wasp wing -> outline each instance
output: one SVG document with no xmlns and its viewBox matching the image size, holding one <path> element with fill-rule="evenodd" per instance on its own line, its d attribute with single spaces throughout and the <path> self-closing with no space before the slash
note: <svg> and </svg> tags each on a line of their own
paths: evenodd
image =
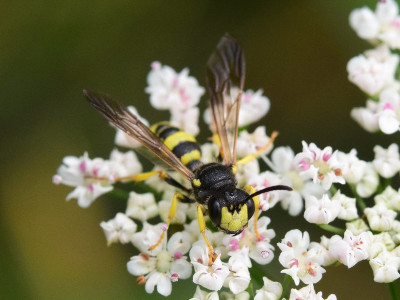
<svg viewBox="0 0 400 300">
<path fill-rule="evenodd" d="M 241 95 L 244 87 L 245 75 L 245 61 L 244 54 L 241 47 L 233 37 L 227 35 L 222 38 L 217 46 L 216 50 L 210 57 L 207 64 L 207 87 L 210 97 L 210 103 L 212 126 L 219 137 L 221 145 L 223 159 L 226 165 L 230 165 L 236 163 L 236 144 L 238 132 L 238 123 Z M 237 86 L 239 89 L 239 94 L 233 100 L 230 94 L 232 86 Z"/>
<path fill-rule="evenodd" d="M 183 164 L 154 133 L 123 105 L 115 101 L 104 95 L 92 91 L 84 90 L 83 92 L 86 98 L 92 106 L 102 114 L 105 118 L 131 137 L 135 139 L 154 154 L 158 158 L 170 167 L 183 175 L 186 179 L 191 180 L 194 178 L 194 174 L 186 167 Z"/>
</svg>

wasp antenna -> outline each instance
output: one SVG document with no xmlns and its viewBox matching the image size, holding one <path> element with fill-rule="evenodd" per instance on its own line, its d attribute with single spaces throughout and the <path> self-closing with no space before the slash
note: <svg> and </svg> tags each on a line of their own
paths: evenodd
<svg viewBox="0 0 400 300">
<path fill-rule="evenodd" d="M 244 202 L 245 202 L 250 199 L 261 194 L 273 191 L 280 190 L 292 191 L 293 190 L 291 187 L 283 185 L 274 185 L 276 186 L 271 186 L 260 190 L 250 195 L 246 198 Z"/>
</svg>

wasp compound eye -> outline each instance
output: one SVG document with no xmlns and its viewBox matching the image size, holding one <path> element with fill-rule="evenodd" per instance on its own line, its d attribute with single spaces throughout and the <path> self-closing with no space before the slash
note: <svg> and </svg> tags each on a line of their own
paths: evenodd
<svg viewBox="0 0 400 300">
<path fill-rule="evenodd" d="M 219 227 L 221 220 L 221 209 L 222 211 L 221 202 L 217 200 L 219 199 L 213 198 L 209 200 L 208 205 L 208 210 L 209 216 L 215 226 Z"/>
<path fill-rule="evenodd" d="M 248 214 L 248 219 L 252 219 L 251 218 L 253 215 L 255 210 L 255 206 L 254 202 L 252 198 L 251 198 L 246 202 L 247 206 Z"/>
</svg>

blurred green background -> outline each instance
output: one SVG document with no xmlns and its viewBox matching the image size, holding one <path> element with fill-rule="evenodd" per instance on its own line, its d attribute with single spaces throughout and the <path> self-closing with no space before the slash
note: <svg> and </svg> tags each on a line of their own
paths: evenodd
<svg viewBox="0 0 400 300">
<path fill-rule="evenodd" d="M 0 250 L 0 298 L 6 299 L 141 299 L 145 295 L 143 287 L 137 287 L 135 280 L 126 270 L 126 263 L 133 254 L 133 247 L 117 245 L 108 248 L 99 223 L 112 217 L 125 206 L 109 197 L 100 198 L 87 210 L 79 208 L 75 201 L 64 202 L 70 188 L 52 185 L 51 178 L 65 155 L 81 156 L 87 150 L 91 157 L 107 157 L 113 146 L 114 131 L 85 101 L 81 92 L 83 88 L 104 92 L 125 103 L 135 105 L 144 117 L 153 122 L 161 120 L 167 116 L 151 108 L 144 90 L 151 61 L 158 60 L 178 70 L 187 67 L 204 87 L 205 63 L 222 35 L 228 31 L 241 42 L 247 57 L 247 88 L 262 88 L 271 101 L 271 110 L 263 120 L 268 129 L 281 131 L 276 145 L 289 145 L 299 152 L 302 140 L 347 151 L 356 146 L 362 159 L 372 159 L 374 145 L 387 146 L 398 139 L 394 136 L 378 136 L 365 133 L 350 117 L 350 108 L 364 105 L 364 95 L 347 80 L 346 62 L 370 46 L 358 38 L 348 25 L 348 17 L 352 9 L 366 5 L 375 8 L 376 1 L 347 0 L 333 1 L 265 1 L 261 2 L 227 1 L 160 1 L 94 0 L 74 1 L 3 1 L 0 23 L 0 91 L 2 107 L 0 114 L 2 132 L 1 155 Z M 346 267 L 330 268 L 315 288 L 326 296 L 333 292 L 341 299 L 384 299 L 389 297 L 387 286 L 373 282 L 373 273 L 364 261 L 348 271 Z M 272 226 L 278 233 L 277 243 L 285 231 L 297 227 L 301 219 L 289 218 L 278 208 L 271 213 Z M 195 293 L 190 280 L 177 283 L 171 295 L 176 299 L 187 299 Z M 278 274 L 280 269 L 276 262 L 267 268 L 269 273 Z M 203 125 L 202 141 L 209 134 Z M 162 299 L 160 295 L 154 294 L 147 298 Z"/>
</svg>

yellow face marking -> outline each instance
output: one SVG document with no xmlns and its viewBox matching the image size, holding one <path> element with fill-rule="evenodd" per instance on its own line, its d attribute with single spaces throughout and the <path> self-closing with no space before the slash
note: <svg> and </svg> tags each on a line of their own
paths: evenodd
<svg viewBox="0 0 400 300">
<path fill-rule="evenodd" d="M 201 154 L 199 150 L 193 150 L 189 152 L 184 154 L 180 159 L 183 164 L 186 165 L 190 162 L 195 159 L 200 160 L 201 158 Z"/>
<path fill-rule="evenodd" d="M 181 142 L 196 142 L 195 138 L 191 135 L 187 133 L 182 131 L 179 131 L 169 136 L 164 140 L 164 144 L 171 150 L 172 150 Z"/>
<path fill-rule="evenodd" d="M 199 179 L 193 179 L 192 182 L 194 186 L 199 187 L 201 186 L 201 183 Z"/>
<path fill-rule="evenodd" d="M 248 223 L 248 217 L 247 204 L 243 205 L 239 212 L 239 213 L 235 210 L 233 213 L 229 212 L 228 208 L 227 207 L 223 207 L 221 211 L 221 222 L 220 227 L 226 230 L 228 230 L 232 232 L 239 230 Z"/>
</svg>

